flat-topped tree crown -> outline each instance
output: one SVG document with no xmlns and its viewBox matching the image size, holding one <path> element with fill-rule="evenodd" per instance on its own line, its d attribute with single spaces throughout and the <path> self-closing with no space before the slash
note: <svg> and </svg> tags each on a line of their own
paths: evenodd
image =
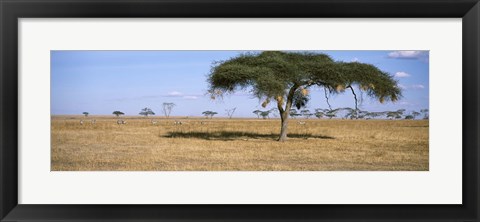
<svg viewBox="0 0 480 222">
<path fill-rule="evenodd" d="M 330 93 L 340 93 L 349 88 L 355 97 L 356 102 L 356 94 L 353 86 L 357 86 L 369 96 L 377 99 L 381 102 L 398 100 L 401 95 L 401 91 L 393 77 L 387 73 L 370 64 L 355 62 L 342 62 L 334 61 L 330 56 L 321 53 L 305 52 L 293 52 L 267 51 L 259 53 L 246 53 L 222 62 L 215 63 L 208 76 L 209 90 L 213 98 L 240 90 L 251 90 L 252 94 L 263 101 L 264 108 L 271 101 L 276 101 L 282 122 L 280 141 L 286 140 L 287 134 L 287 124 L 288 114 L 293 104 L 298 110 L 309 102 L 309 87 L 323 87 Z"/>
</svg>

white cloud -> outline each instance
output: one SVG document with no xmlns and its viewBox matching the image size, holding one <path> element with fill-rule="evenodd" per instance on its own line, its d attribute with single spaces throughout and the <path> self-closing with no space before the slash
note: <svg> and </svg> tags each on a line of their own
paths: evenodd
<svg viewBox="0 0 480 222">
<path fill-rule="evenodd" d="M 400 84 L 398 84 L 398 87 L 402 89 L 424 89 L 425 87 L 424 85 L 420 84 L 415 84 L 407 86 Z"/>
<path fill-rule="evenodd" d="M 169 92 L 167 95 L 171 97 L 178 97 L 183 96 L 183 93 L 176 91 L 171 91 L 173 92 Z"/>
<path fill-rule="evenodd" d="M 394 76 L 394 77 L 401 78 L 408 77 L 411 75 L 405 72 L 396 72 Z"/>
<path fill-rule="evenodd" d="M 200 99 L 198 98 L 203 95 L 198 94 L 185 94 L 181 92 L 177 91 L 172 91 L 163 96 L 168 97 L 177 97 L 189 100 L 193 100 Z"/>
<path fill-rule="evenodd" d="M 359 62 L 359 59 L 356 57 L 352 59 L 351 62 Z"/>
<path fill-rule="evenodd" d="M 414 89 L 424 89 L 425 88 L 424 85 L 418 84 L 414 85 L 411 85 L 411 88 Z"/>
<path fill-rule="evenodd" d="M 196 96 L 185 96 L 182 98 L 190 100 L 195 100 L 199 98 Z"/>
<path fill-rule="evenodd" d="M 406 59 L 419 60 L 423 61 L 428 62 L 429 58 L 429 56 L 428 51 L 394 51 L 389 53 L 388 54 L 387 58 L 398 59 Z"/>
</svg>

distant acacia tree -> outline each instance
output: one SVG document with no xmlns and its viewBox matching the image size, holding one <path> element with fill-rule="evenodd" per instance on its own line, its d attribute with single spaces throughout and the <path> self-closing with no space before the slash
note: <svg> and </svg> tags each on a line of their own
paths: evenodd
<svg viewBox="0 0 480 222">
<path fill-rule="evenodd" d="M 201 113 L 207 118 L 209 117 L 212 118 L 213 118 L 214 114 L 215 115 L 219 113 L 212 111 L 205 111 Z"/>
<path fill-rule="evenodd" d="M 268 111 L 261 111 L 260 115 L 261 115 L 263 119 L 265 119 L 269 118 L 270 112 L 270 110 L 266 110 Z"/>
<path fill-rule="evenodd" d="M 296 109 L 292 108 L 294 109 L 290 109 L 289 115 L 293 118 L 295 119 L 297 116 L 301 116 L 302 115 L 298 113 Z"/>
<path fill-rule="evenodd" d="M 347 62 L 335 61 L 328 55 L 319 53 L 305 52 L 264 51 L 260 53 L 248 53 L 214 64 L 208 77 L 208 82 L 210 86 L 209 92 L 212 98 L 221 97 L 226 93 L 233 93 L 238 90 L 252 88 L 252 94 L 259 99 L 264 101 L 262 105 L 264 107 L 271 101 L 276 101 L 281 119 L 281 125 L 279 141 L 286 141 L 287 134 L 288 119 L 292 105 L 299 109 L 305 106 L 309 100 L 309 90 L 313 87 L 325 88 L 325 93 L 337 94 L 342 93 L 349 88 L 358 104 L 354 88 L 365 92 L 368 96 L 376 98 L 382 103 L 389 100 L 396 101 L 401 95 L 401 89 L 391 75 L 382 71 L 373 65 L 357 62 Z"/>
<path fill-rule="evenodd" d="M 429 119 L 429 109 L 421 109 L 420 112 L 424 114 L 423 119 Z"/>
<path fill-rule="evenodd" d="M 142 111 L 138 114 L 140 115 L 144 115 L 142 116 L 148 117 L 148 115 L 154 115 L 156 114 L 152 111 L 153 110 L 147 107 L 144 108 L 140 110 Z"/>
<path fill-rule="evenodd" d="M 319 118 L 320 120 L 325 114 L 323 110 L 323 109 L 318 108 L 316 109 L 315 110 L 315 114 L 314 112 L 315 117 Z"/>
<path fill-rule="evenodd" d="M 229 118 L 231 119 L 236 109 L 236 107 L 231 109 L 226 109 L 226 113 Z"/>
<path fill-rule="evenodd" d="M 406 114 L 405 119 L 409 120 L 413 120 L 415 117 L 412 115 L 407 115 Z"/>
<path fill-rule="evenodd" d="M 90 112 L 83 112 L 82 114 L 86 117 L 88 117 L 89 113 Z"/>
<path fill-rule="evenodd" d="M 348 108 L 344 108 L 340 109 L 343 110 L 347 111 L 347 112 L 344 117 L 346 118 L 353 119 L 364 119 L 366 117 L 370 116 L 370 112 L 361 110 L 357 108 L 353 109 L 353 108 L 346 107 Z"/>
<path fill-rule="evenodd" d="M 401 119 L 404 114 L 405 110 L 406 109 L 400 109 L 396 111 L 388 111 L 384 113 L 386 113 L 386 117 L 390 119 L 390 120 L 395 119 Z"/>
<path fill-rule="evenodd" d="M 124 113 L 120 111 L 113 111 L 115 112 L 111 113 L 117 117 L 121 116 L 119 115 L 124 115 Z"/>
<path fill-rule="evenodd" d="M 380 117 L 387 114 L 385 113 L 387 112 L 370 112 L 365 115 L 374 119 L 378 117 Z"/>
<path fill-rule="evenodd" d="M 260 113 L 263 111 L 259 110 L 255 110 L 251 113 L 253 113 L 257 115 L 257 118 L 260 118 Z"/>
<path fill-rule="evenodd" d="M 349 108 L 347 107 L 348 108 L 343 108 L 343 110 L 347 111 L 344 117 L 344 118 L 355 119 L 353 118 L 357 119 L 358 117 L 358 113 L 356 109 Z"/>
<path fill-rule="evenodd" d="M 414 110 L 411 114 L 411 117 L 412 115 L 414 120 L 418 115 L 419 117 L 420 113 L 415 111 Z"/>
<path fill-rule="evenodd" d="M 335 117 L 337 117 L 337 112 L 341 110 L 339 109 L 334 109 L 332 110 L 325 110 L 325 116 L 329 118 L 330 119 L 331 119 Z"/>
<path fill-rule="evenodd" d="M 312 114 L 309 110 L 305 109 L 300 111 L 301 115 L 305 117 L 307 119 L 308 119 L 315 114 Z"/>
<path fill-rule="evenodd" d="M 208 120 L 208 117 L 211 115 L 209 114 L 213 111 L 205 111 L 201 113 L 207 118 Z"/>
<path fill-rule="evenodd" d="M 175 104 L 170 102 L 168 103 L 163 103 L 162 106 L 163 109 L 162 110 L 166 118 L 169 118 L 172 110 L 175 105 Z"/>
</svg>

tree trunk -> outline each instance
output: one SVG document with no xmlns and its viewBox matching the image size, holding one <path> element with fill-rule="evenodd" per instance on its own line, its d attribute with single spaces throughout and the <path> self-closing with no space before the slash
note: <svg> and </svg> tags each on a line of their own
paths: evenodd
<svg viewBox="0 0 480 222">
<path fill-rule="evenodd" d="M 282 142 L 287 140 L 287 135 L 288 131 L 287 126 L 288 128 L 288 112 L 283 112 L 285 113 L 281 113 L 281 130 L 280 135 L 278 141 Z"/>
<path fill-rule="evenodd" d="M 279 111 L 281 119 L 281 130 L 280 135 L 278 141 L 282 142 L 287 140 L 287 133 L 288 119 L 290 112 L 290 111 L 292 104 L 295 91 L 298 89 L 299 85 L 295 84 L 290 89 L 287 95 L 287 99 L 285 107 L 285 109 L 282 108 L 282 104 L 281 100 L 277 100 L 277 107 Z"/>
</svg>

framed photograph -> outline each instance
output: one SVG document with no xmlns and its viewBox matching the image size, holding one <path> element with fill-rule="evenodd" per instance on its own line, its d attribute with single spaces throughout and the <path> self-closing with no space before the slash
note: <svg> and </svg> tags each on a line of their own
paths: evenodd
<svg viewBox="0 0 480 222">
<path fill-rule="evenodd" d="M 0 199 L 0 221 L 85 221 L 114 220 L 137 221 L 239 221 L 479 221 L 478 97 L 479 93 L 479 4 L 477 0 L 357 1 L 340 0 L 284 1 L 166 1 L 162 0 L 134 1 L 47 0 L 27 1 L 0 1 L 1 26 Z"/>
</svg>

